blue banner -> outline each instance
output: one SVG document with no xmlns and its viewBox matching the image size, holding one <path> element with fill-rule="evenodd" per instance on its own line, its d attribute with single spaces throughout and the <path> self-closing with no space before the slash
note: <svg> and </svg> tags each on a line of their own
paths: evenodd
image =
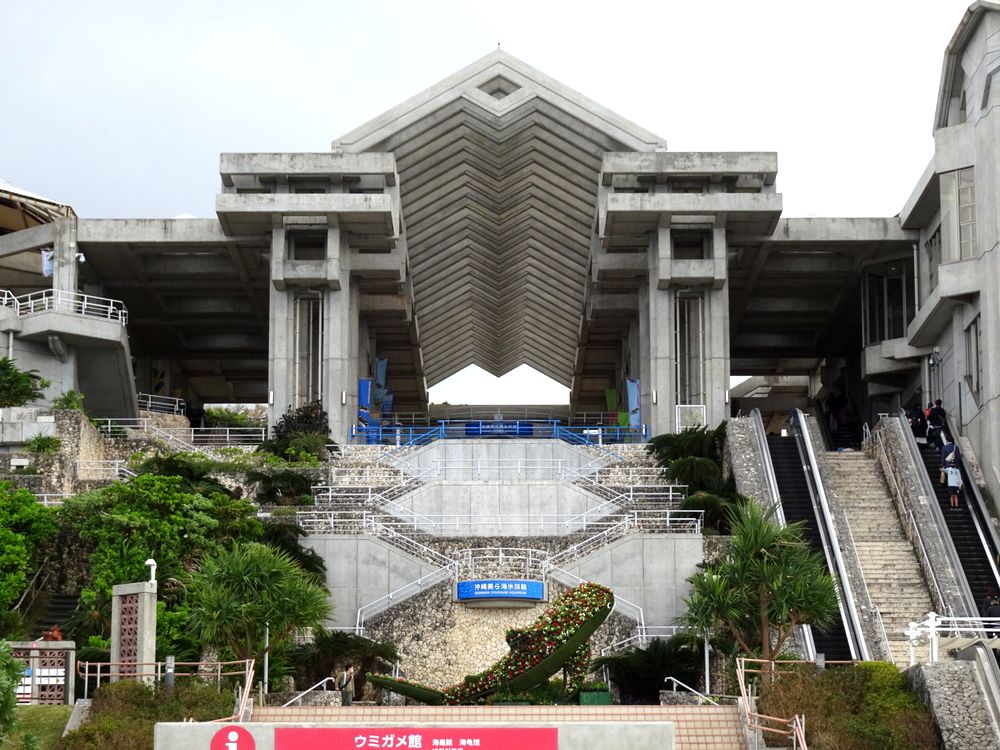
<svg viewBox="0 0 1000 750">
<path fill-rule="evenodd" d="M 459 601 L 490 599 L 513 599 L 539 601 L 544 600 L 544 582 L 535 580 L 496 579 L 460 581 L 457 584 L 457 597 Z"/>
<path fill-rule="evenodd" d="M 375 371 L 373 400 L 375 404 L 382 404 L 385 396 L 385 388 L 386 384 L 388 360 L 384 357 L 377 357 L 375 360 Z"/>
<path fill-rule="evenodd" d="M 533 426 L 531 422 L 517 421 L 482 421 L 478 422 L 467 422 L 465 426 L 465 435 L 473 437 L 478 436 L 488 437 L 493 436 L 510 436 L 529 437 L 533 435 Z"/>
<path fill-rule="evenodd" d="M 640 423 L 639 380 L 635 379 L 627 379 L 626 384 L 628 408 L 628 426 L 632 429 L 639 429 Z"/>
<path fill-rule="evenodd" d="M 358 384 L 358 424 L 362 426 L 367 427 L 370 423 L 371 391 L 372 382 L 371 379 L 359 379 Z"/>
</svg>

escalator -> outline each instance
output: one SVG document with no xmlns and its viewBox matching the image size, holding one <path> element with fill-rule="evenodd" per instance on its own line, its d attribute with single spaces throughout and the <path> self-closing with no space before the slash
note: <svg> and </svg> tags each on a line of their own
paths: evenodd
<svg viewBox="0 0 1000 750">
<path fill-rule="evenodd" d="M 804 536 L 816 552 L 825 557 L 823 539 L 816 518 L 809 486 L 803 468 L 804 463 L 795 438 L 768 434 L 767 442 L 785 518 L 788 523 L 804 521 Z M 824 653 L 827 660 L 836 661 L 848 661 L 854 658 L 842 618 L 836 621 L 825 633 L 813 628 L 816 651 Z"/>
<path fill-rule="evenodd" d="M 990 535 L 984 532 L 988 523 L 983 517 L 976 499 L 970 490 L 971 484 L 965 468 L 961 467 L 965 487 L 960 498 L 960 509 L 950 511 L 948 488 L 939 482 L 939 473 L 941 460 L 940 449 L 930 444 L 918 444 L 919 453 L 934 491 L 946 525 L 962 568 L 978 608 L 991 592 L 996 592 L 998 588 L 996 568 L 993 562 L 997 560 L 997 549 Z"/>
</svg>

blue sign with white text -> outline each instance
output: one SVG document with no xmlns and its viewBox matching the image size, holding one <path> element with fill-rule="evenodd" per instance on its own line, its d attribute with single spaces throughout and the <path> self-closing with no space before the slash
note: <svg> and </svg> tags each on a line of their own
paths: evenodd
<svg viewBox="0 0 1000 750">
<path fill-rule="evenodd" d="M 459 581 L 457 585 L 457 597 L 459 601 L 487 599 L 514 599 L 539 601 L 544 599 L 544 582 L 535 580 L 489 579 L 480 580 Z"/>
</svg>

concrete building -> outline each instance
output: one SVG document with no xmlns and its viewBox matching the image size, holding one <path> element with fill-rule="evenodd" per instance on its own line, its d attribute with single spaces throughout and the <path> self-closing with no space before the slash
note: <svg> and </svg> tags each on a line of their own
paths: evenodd
<svg viewBox="0 0 1000 750">
<path fill-rule="evenodd" d="M 637 381 L 641 421 L 654 434 L 728 417 L 730 375 L 800 376 L 808 381 L 807 398 L 820 403 L 835 391 L 847 396 L 859 421 L 884 411 L 941 397 L 975 451 L 995 497 L 1000 496 L 1000 356 L 992 346 L 1000 323 L 1000 261 L 997 257 L 1000 145 L 995 80 L 1000 4 L 975 2 L 947 47 L 934 126 L 935 156 L 899 214 L 888 218 L 783 218 L 776 153 L 671 152 L 664 140 L 498 50 L 333 142 L 330 152 L 222 154 L 215 219 L 126 220 L 77 218 L 70 210 L 16 224 L 16 198 L 0 193 L 6 232 L 0 239 L 0 330 L 8 335 L 7 352 L 64 387 L 85 390 L 89 409 L 102 416 L 133 416 L 138 392 L 176 394 L 194 404 L 217 401 L 267 402 L 274 421 L 289 407 L 319 398 L 331 417 L 333 437 L 344 441 L 357 415 L 359 378 L 372 377 L 376 358 L 384 358 L 397 412 L 426 411 L 427 388 L 472 363 L 499 375 L 525 362 L 571 389 L 571 412 L 607 412 L 606 392 L 626 393 L 625 381 Z M 37 272 L 43 247 L 54 251 L 51 280 Z"/>
</svg>

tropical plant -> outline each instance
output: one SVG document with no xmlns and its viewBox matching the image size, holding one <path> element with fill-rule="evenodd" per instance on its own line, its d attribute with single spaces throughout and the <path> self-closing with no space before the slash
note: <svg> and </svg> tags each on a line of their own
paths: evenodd
<svg viewBox="0 0 1000 750">
<path fill-rule="evenodd" d="M 257 502 L 262 505 L 298 505 L 307 504 L 312 501 L 310 494 L 313 482 L 309 475 L 293 469 L 268 467 L 257 470 L 251 470 L 247 472 L 246 479 L 255 489 L 254 496 Z"/>
<path fill-rule="evenodd" d="M 37 433 L 26 441 L 25 446 L 28 451 L 33 454 L 53 454 L 58 452 L 61 446 L 61 441 L 56 435 L 46 435 L 41 433 Z"/>
<path fill-rule="evenodd" d="M 84 412 L 83 402 L 84 398 L 83 394 L 74 390 L 69 390 L 64 392 L 54 399 L 51 406 L 55 410 L 67 410 Z"/>
<path fill-rule="evenodd" d="M 679 621 L 700 633 L 715 631 L 734 639 L 745 653 L 758 652 L 765 660 L 777 658 L 796 625 L 808 624 L 821 629 L 832 624 L 838 610 L 835 587 L 822 557 L 812 551 L 802 536 L 802 524 L 780 525 L 773 520 L 774 508 L 767 510 L 752 502 L 736 508 L 732 520 L 732 533 L 717 563 L 691 577 L 691 594 L 685 601 L 687 611 Z"/>
<path fill-rule="evenodd" d="M 307 685 L 312 685 L 332 674 L 337 667 L 349 663 L 355 665 L 355 684 L 358 695 L 362 692 L 366 681 L 365 676 L 368 672 L 383 671 L 399 660 L 399 655 L 393 643 L 369 639 L 352 633 L 333 630 L 315 630 L 313 643 L 301 645 L 288 654 L 295 667 L 297 681 Z"/>
<path fill-rule="evenodd" d="M 159 577 L 163 579 L 180 577 L 204 556 L 215 552 L 234 541 L 259 538 L 261 531 L 254 506 L 247 502 L 217 492 L 207 496 L 186 490 L 183 477 L 141 474 L 127 483 L 115 483 L 99 490 L 68 499 L 59 511 L 64 528 L 71 529 L 92 548 L 89 558 L 90 582 L 83 592 L 84 605 L 93 605 L 109 595 L 113 585 L 146 578 L 145 559 L 157 559 Z"/>
<path fill-rule="evenodd" d="M 669 639 L 654 638 L 644 648 L 634 647 L 623 652 L 595 659 L 591 666 L 593 670 L 607 668 L 610 678 L 618 688 L 621 702 L 627 704 L 659 705 L 659 691 L 665 689 L 664 681 L 666 677 L 672 676 L 689 685 L 695 684 L 699 674 L 699 653 L 692 649 L 689 641 L 676 637 Z"/>
<path fill-rule="evenodd" d="M 698 491 L 685 497 L 680 504 L 680 510 L 703 511 L 703 527 L 705 531 L 711 530 L 719 534 L 728 534 L 730 530 L 730 519 L 739 506 L 749 501 L 738 493 L 723 491 L 718 494 L 712 492 Z"/>
<path fill-rule="evenodd" d="M 50 382 L 41 377 L 36 370 L 23 371 L 18 369 L 11 358 L 5 357 L 0 357 L 0 408 L 18 407 L 40 399 L 44 397 L 44 389 L 50 386 Z"/>
<path fill-rule="evenodd" d="M 263 655 L 280 646 L 299 628 L 319 628 L 331 611 L 325 588 L 319 585 L 286 554 L 260 543 L 243 543 L 205 558 L 198 569 L 189 576 L 187 585 L 191 628 L 205 643 L 225 648 L 237 659 L 262 659 Z M 269 642 L 265 647 L 265 629 L 269 630 Z"/>
<path fill-rule="evenodd" d="M 279 456 L 288 460 L 301 461 L 306 455 L 311 456 L 313 460 L 324 460 L 327 456 L 327 445 L 333 442 L 329 440 L 329 423 L 327 414 L 319 401 L 314 401 L 297 408 L 288 410 L 273 427 L 271 439 L 264 441 L 259 450 Z"/>
<path fill-rule="evenodd" d="M 0 608 L 6 609 L 14 604 L 27 585 L 29 570 L 39 563 L 40 550 L 58 528 L 53 510 L 40 504 L 29 491 L 21 489 L 12 489 L 9 482 L 0 482 Z"/>
<path fill-rule="evenodd" d="M 0 742 L 6 739 L 16 724 L 16 689 L 24 673 L 24 664 L 13 657 L 9 646 L 6 642 L 0 641 Z"/>
<path fill-rule="evenodd" d="M 247 412 L 243 410 L 220 407 L 205 407 L 204 422 L 206 427 L 239 428 L 244 428 L 254 426 L 250 416 Z"/>
<path fill-rule="evenodd" d="M 325 585 L 327 568 L 323 557 L 312 549 L 302 545 L 301 540 L 309 535 L 302 527 L 291 521 L 274 521 L 264 524 L 262 542 L 286 554 L 294 561 L 308 574 L 316 578 L 318 583 Z"/>
<path fill-rule="evenodd" d="M 663 434 L 650 439 L 647 449 L 661 467 L 666 467 L 673 461 L 679 458 L 694 457 L 710 459 L 718 465 L 723 464 L 723 451 L 726 433 L 726 422 L 722 421 L 714 430 L 704 426 L 687 428 L 680 432 Z"/>
<path fill-rule="evenodd" d="M 183 452 L 156 454 L 145 459 L 137 468 L 137 473 L 154 475 L 179 477 L 182 481 L 182 485 L 186 491 L 203 495 L 220 494 L 231 496 L 229 489 L 211 475 L 216 469 L 215 462 L 198 454 Z"/>
</svg>

